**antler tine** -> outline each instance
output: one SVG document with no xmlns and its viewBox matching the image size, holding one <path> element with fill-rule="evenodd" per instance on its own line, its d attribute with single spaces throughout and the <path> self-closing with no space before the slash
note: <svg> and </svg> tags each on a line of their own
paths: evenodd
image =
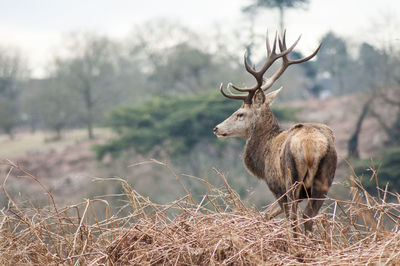
<svg viewBox="0 0 400 266">
<path fill-rule="evenodd" d="M 272 64 L 279 58 L 284 57 L 294 49 L 300 39 L 300 36 L 296 42 L 288 49 L 283 49 L 283 47 L 286 47 L 285 41 L 286 31 L 284 31 L 283 42 L 281 40 L 279 35 L 276 30 L 275 35 L 273 42 L 272 49 L 271 49 L 269 41 L 268 32 L 266 37 L 267 55 L 268 55 L 267 60 L 263 66 L 259 71 L 256 71 L 254 65 L 252 68 L 249 64 L 247 60 L 247 51 L 245 51 L 244 56 L 244 65 L 246 70 L 256 79 L 257 83 L 256 85 L 248 89 L 243 89 L 232 87 L 240 91 L 245 92 L 252 92 L 262 88 L 263 80 L 264 82 L 263 76 Z M 280 48 L 280 53 L 277 53 L 276 50 L 277 42 Z"/>
<path fill-rule="evenodd" d="M 247 51 L 245 51 L 244 56 L 244 61 L 245 69 L 252 75 L 257 79 L 257 85 L 253 87 L 249 88 L 240 88 L 236 86 L 231 83 L 228 83 L 227 88 L 229 94 L 226 94 L 223 89 L 223 84 L 221 84 L 220 89 L 221 92 L 225 97 L 233 99 L 239 99 L 243 100 L 246 104 L 251 104 L 252 100 L 252 98 L 254 95 L 256 90 L 261 88 L 262 82 L 263 81 L 259 82 L 258 79 L 258 75 L 259 73 L 255 70 L 255 66 L 251 67 L 247 61 Z M 248 92 L 248 94 L 242 95 L 237 95 L 233 94 L 230 90 L 230 87 L 240 92 Z"/>
<path fill-rule="evenodd" d="M 228 83 L 226 87 L 226 89 L 229 93 L 230 95 L 234 95 L 234 93 L 232 93 L 231 88 L 233 84 L 232 83 Z"/>
<path fill-rule="evenodd" d="M 238 99 L 246 101 L 248 97 L 248 95 L 235 95 L 230 92 L 230 91 L 228 87 L 229 94 L 226 94 L 223 89 L 223 83 L 221 83 L 220 88 L 221 93 L 226 97 L 229 98 L 234 99 Z M 226 86 L 229 87 L 229 85 L 233 85 L 230 83 Z"/>
<path fill-rule="evenodd" d="M 298 39 L 295 41 L 289 49 L 286 49 L 286 29 L 285 29 L 283 34 L 282 41 L 280 38 L 278 39 L 281 52 L 285 55 L 282 56 L 284 57 L 293 50 L 300 40 L 301 39 L 301 35 L 299 35 Z"/>
<path fill-rule="evenodd" d="M 286 45 L 286 30 L 283 31 L 282 40 L 277 31 L 275 34 L 272 49 L 270 44 L 267 30 L 266 40 L 267 60 L 259 71 L 256 71 L 255 66 L 250 66 L 247 60 L 247 50 L 244 54 L 244 65 L 246 70 L 256 79 L 257 83 L 253 87 L 247 88 L 240 88 L 230 83 L 227 86 L 228 93 L 225 92 L 221 83 L 220 90 L 225 97 L 233 99 L 241 99 L 247 104 L 252 104 L 252 99 L 257 90 L 267 91 L 290 65 L 304 62 L 309 60 L 317 54 L 322 44 L 320 44 L 314 52 L 310 55 L 301 59 L 295 60 L 289 60 L 288 55 L 296 46 L 300 40 L 301 34 L 298 38 L 287 50 Z M 263 77 L 265 73 L 274 62 L 281 57 L 282 59 L 282 64 L 278 70 L 271 78 L 267 79 Z M 235 94 L 231 92 L 230 88 L 232 88 L 240 92 L 247 92 L 247 94 Z M 277 54 L 276 49 L 277 42 L 280 50 Z"/>
<path fill-rule="evenodd" d="M 234 89 L 241 92 L 246 92 L 254 90 L 254 88 L 240 88 L 231 83 L 227 84 L 229 85 Z"/>
<path fill-rule="evenodd" d="M 282 40 L 279 37 L 278 43 L 279 41 L 279 47 L 281 51 L 285 51 L 287 50 L 286 47 L 286 42 L 285 37 L 286 39 L 285 33 L 286 32 L 284 32 Z M 282 57 L 283 62 L 284 61 L 287 61 L 287 57 L 286 55 Z"/>
<path fill-rule="evenodd" d="M 247 51 L 245 51 L 244 56 L 244 62 L 245 68 L 248 72 L 254 76 L 258 73 L 257 72 L 251 68 L 252 67 L 248 64 L 247 59 Z"/>
<path fill-rule="evenodd" d="M 301 59 L 289 61 L 290 64 L 296 64 L 304 62 L 309 60 L 313 58 L 318 52 L 322 45 L 322 43 L 319 44 L 319 45 L 313 53 L 306 57 Z"/>
<path fill-rule="evenodd" d="M 281 53 L 284 53 L 284 57 L 285 56 L 291 52 L 291 50 L 292 52 L 300 40 L 302 35 L 299 35 L 298 39 L 296 40 L 290 48 L 286 50 L 286 44 L 285 35 L 282 41 L 284 46 L 285 51 Z"/>
<path fill-rule="evenodd" d="M 282 45 L 282 42 L 278 34 L 279 33 L 276 33 L 273 46 L 272 51 L 268 51 L 268 46 L 267 48 L 268 58 L 264 65 L 261 69 L 257 74 L 259 75 L 256 79 L 261 82 L 260 87 L 262 83 L 262 77 L 269 68 L 276 60 L 285 56 L 293 50 L 299 41 L 301 36 L 297 39 L 295 43 L 288 49 L 281 49 L 282 48 L 281 43 Z M 276 54 L 276 45 L 277 41 L 279 43 L 280 49 L 280 53 Z M 286 31 L 285 33 L 284 31 L 283 40 L 285 40 Z"/>
<path fill-rule="evenodd" d="M 269 79 L 267 81 L 264 86 L 260 87 L 264 91 L 268 90 L 290 65 L 295 64 L 301 63 L 309 60 L 315 56 L 318 52 L 322 44 L 322 43 L 318 46 L 316 50 L 310 55 L 304 58 L 296 60 L 290 60 L 288 59 L 288 55 L 295 47 L 299 41 L 301 37 L 301 34 L 292 46 L 288 49 L 286 49 L 286 31 L 285 29 L 282 40 L 279 38 L 278 40 L 281 52 L 283 54 L 282 59 L 282 64 L 281 66 L 275 74 Z"/>
<path fill-rule="evenodd" d="M 245 51 L 244 56 L 244 61 L 245 69 L 252 75 L 256 78 L 258 85 L 260 85 L 261 87 L 262 81 L 262 77 L 265 72 L 269 67 L 277 58 L 274 58 L 277 56 L 276 51 L 276 46 L 278 35 L 277 31 L 275 34 L 275 39 L 274 37 L 272 51 L 270 47 L 268 35 L 267 34 L 266 41 L 268 59 L 267 61 L 260 71 L 256 71 L 254 65 L 253 68 L 248 64 L 247 59 L 247 51 Z"/>
<path fill-rule="evenodd" d="M 273 42 L 272 55 L 275 55 L 276 53 L 276 45 L 278 34 L 277 30 L 275 33 L 274 41 Z"/>
<path fill-rule="evenodd" d="M 268 34 L 268 30 L 267 28 L 266 37 L 266 43 L 267 55 L 270 56 L 271 52 L 271 50 L 269 40 Z"/>
<path fill-rule="evenodd" d="M 282 43 L 281 41 L 279 42 L 280 46 L 280 49 L 281 51 L 286 50 L 286 30 L 285 28 L 283 34 L 282 39 Z M 283 46 L 280 45 L 283 44 Z"/>
</svg>

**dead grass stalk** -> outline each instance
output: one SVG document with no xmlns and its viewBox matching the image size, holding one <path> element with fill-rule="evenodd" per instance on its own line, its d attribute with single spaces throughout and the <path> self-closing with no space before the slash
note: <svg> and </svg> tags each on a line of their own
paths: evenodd
<svg viewBox="0 0 400 266">
<path fill-rule="evenodd" d="M 308 236 L 301 234 L 294 240 L 289 232 L 291 227 L 285 219 L 268 220 L 264 213 L 243 203 L 238 195 L 229 185 L 223 174 L 215 169 L 224 184 L 222 188 L 213 187 L 204 179 L 193 177 L 204 183 L 208 191 L 199 201 L 195 200 L 188 189 L 184 187 L 188 195 L 169 204 L 163 205 L 155 203 L 139 194 L 123 179 L 112 179 L 120 182 L 131 211 L 129 215 L 122 217 L 114 215 L 106 199 L 87 199 L 79 204 L 58 208 L 55 203 L 53 195 L 41 184 L 39 179 L 12 162 L 6 162 L 10 170 L 1 187 L 9 202 L 8 207 L 0 212 L 0 264 L 81 265 L 140 265 L 145 264 L 192 265 L 221 264 L 225 265 L 264 264 L 290 265 L 295 264 L 323 264 L 328 265 L 348 264 L 352 265 L 367 264 L 400 264 L 400 233 L 399 229 L 400 199 L 399 194 L 391 194 L 397 201 L 387 202 L 388 188 L 380 189 L 378 198 L 371 196 L 362 186 L 361 182 L 354 175 L 350 177 L 352 196 L 351 200 L 329 199 L 323 211 L 314 219 L 314 233 Z M 6 183 L 11 171 L 18 171 L 39 183 L 47 194 L 51 203 L 47 208 L 21 207 L 7 191 Z M 98 205 L 104 206 L 105 219 L 101 220 L 95 210 Z M 181 179 L 166 163 L 156 162 L 167 168 L 183 186 Z"/>
</svg>

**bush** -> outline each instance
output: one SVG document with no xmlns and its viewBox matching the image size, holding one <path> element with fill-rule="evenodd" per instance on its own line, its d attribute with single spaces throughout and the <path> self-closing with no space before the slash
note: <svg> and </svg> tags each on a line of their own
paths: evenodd
<svg viewBox="0 0 400 266">
<path fill-rule="evenodd" d="M 388 182 L 389 186 L 389 190 L 399 192 L 400 190 L 400 146 L 395 146 L 395 147 L 388 149 L 383 153 L 383 157 L 380 159 L 373 159 L 374 163 L 377 167 L 379 174 L 379 178 L 378 183 L 380 187 L 384 188 Z M 367 191 L 371 193 L 376 194 L 376 182 L 374 177 L 373 172 L 369 166 L 371 164 L 370 160 L 359 160 L 355 169 L 356 174 L 360 176 L 364 176 L 363 180 L 363 184 Z"/>
<path fill-rule="evenodd" d="M 213 127 L 225 119 L 237 109 L 240 107 L 241 102 L 229 100 L 223 97 L 216 92 L 184 97 L 175 97 L 155 98 L 138 106 L 121 107 L 111 113 L 109 121 L 109 126 L 118 134 L 117 138 L 113 139 L 106 144 L 95 147 L 98 159 L 102 159 L 108 153 L 116 157 L 123 151 L 133 148 L 136 152 L 145 154 L 162 149 L 167 155 L 175 157 L 187 154 L 197 144 L 203 141 L 215 142 L 216 138 L 213 134 Z M 285 120 L 294 120 L 295 109 L 285 108 L 274 108 L 273 110 L 278 119 Z"/>
</svg>

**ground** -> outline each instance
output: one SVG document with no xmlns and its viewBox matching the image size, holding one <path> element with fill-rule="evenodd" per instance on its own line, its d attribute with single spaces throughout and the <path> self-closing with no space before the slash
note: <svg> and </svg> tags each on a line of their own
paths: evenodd
<svg viewBox="0 0 400 266">
<path fill-rule="evenodd" d="M 103 142 L 112 135 L 110 130 L 97 128 L 96 131 L 96 138 L 93 140 L 88 140 L 86 131 L 82 129 L 70 130 L 64 133 L 62 140 L 56 141 L 51 140 L 53 133 L 40 131 L 34 133 L 26 132 L 18 132 L 12 141 L 5 135 L 0 135 L 0 160 L 9 160 L 19 165 L 34 175 L 49 188 L 50 191 L 55 193 L 60 201 L 68 201 L 81 200 L 85 195 L 82 191 L 84 187 L 89 185 L 97 171 L 98 165 L 91 147 L 95 144 Z M 14 179 L 7 181 L 13 191 L 26 184 L 30 184 L 34 192 L 37 187 L 31 178 L 23 178 L 24 174 L 19 173 L 17 183 Z M 3 180 L 7 174 L 9 167 L 4 167 L 0 166 L 0 180 Z M 77 198 L 73 199 L 76 194 Z"/>
</svg>

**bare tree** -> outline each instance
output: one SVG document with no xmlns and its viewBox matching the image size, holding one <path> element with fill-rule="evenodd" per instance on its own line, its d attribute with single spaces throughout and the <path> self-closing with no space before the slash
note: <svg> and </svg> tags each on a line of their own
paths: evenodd
<svg viewBox="0 0 400 266">
<path fill-rule="evenodd" d="M 76 122 L 78 115 L 78 105 L 73 96 L 73 92 L 68 88 L 59 80 L 55 78 L 48 79 L 31 80 L 26 88 L 21 95 L 22 109 L 28 121 L 33 127 L 38 126 L 47 128 L 55 133 L 53 140 L 59 140 L 62 136 L 62 130 Z"/>
<path fill-rule="evenodd" d="M 384 77 L 383 82 L 380 82 L 374 92 L 376 96 L 372 108 L 370 108 L 370 113 L 378 122 L 388 137 L 388 143 L 398 145 L 400 145 L 400 50 L 392 43 L 390 43 L 380 51 L 381 56 L 383 59 L 374 61 L 378 64 L 380 71 L 384 73 Z M 389 118 L 381 112 L 382 107 L 388 105 L 396 111 Z"/>
<path fill-rule="evenodd" d="M 357 120 L 355 129 L 353 133 L 348 142 L 348 157 L 357 159 L 360 157 L 359 152 L 359 137 L 364 119 L 365 119 L 369 111 L 372 101 L 373 103 L 374 95 L 371 95 L 363 105 L 361 109 L 361 112 Z"/>
<path fill-rule="evenodd" d="M 18 83 L 27 73 L 27 68 L 24 61 L 19 53 L 14 49 L 6 49 L 0 47 L 0 126 L 6 134 L 13 138 L 13 128 L 17 125 L 19 118 L 18 96 L 19 92 Z"/>
<path fill-rule="evenodd" d="M 400 57 L 400 51 L 398 51 L 389 43 L 382 48 L 378 49 L 367 43 L 363 43 L 360 48 L 359 57 L 357 61 L 362 74 L 360 81 L 365 90 L 369 91 L 369 95 L 362 107 L 356 125 L 354 132 L 348 142 L 348 157 L 359 158 L 358 141 L 363 121 L 368 115 L 374 117 L 388 137 L 387 143 L 391 145 L 396 145 L 400 144 Z M 388 107 L 393 110 L 397 110 L 390 116 L 385 115 L 383 110 Z"/>
<path fill-rule="evenodd" d="M 113 98 L 116 92 L 112 92 L 112 82 L 117 69 L 117 57 L 115 54 L 116 50 L 114 44 L 108 38 L 91 34 L 72 34 L 68 40 L 69 45 L 67 48 L 68 57 L 64 58 L 58 57 L 55 61 L 55 76 L 58 80 L 62 80 L 69 88 L 77 94 L 78 100 L 82 103 L 83 107 L 82 119 L 87 127 L 89 140 L 94 138 L 93 130 L 93 126 L 96 119 L 101 114 L 99 109 L 104 102 L 109 98 Z"/>
<path fill-rule="evenodd" d="M 370 113 L 378 122 L 386 134 L 388 138 L 388 142 L 391 145 L 400 145 L 400 91 L 398 86 L 396 90 L 381 90 L 379 95 L 376 100 L 381 100 L 385 104 L 387 104 L 397 109 L 397 113 L 393 114 L 394 119 L 391 117 L 388 118 L 380 114 L 379 110 L 382 103 L 379 103 L 372 108 L 371 107 Z M 392 119 L 392 123 L 388 122 Z M 400 87 L 400 81 L 398 85 Z M 387 94 L 392 95 L 388 96 Z"/>
</svg>

